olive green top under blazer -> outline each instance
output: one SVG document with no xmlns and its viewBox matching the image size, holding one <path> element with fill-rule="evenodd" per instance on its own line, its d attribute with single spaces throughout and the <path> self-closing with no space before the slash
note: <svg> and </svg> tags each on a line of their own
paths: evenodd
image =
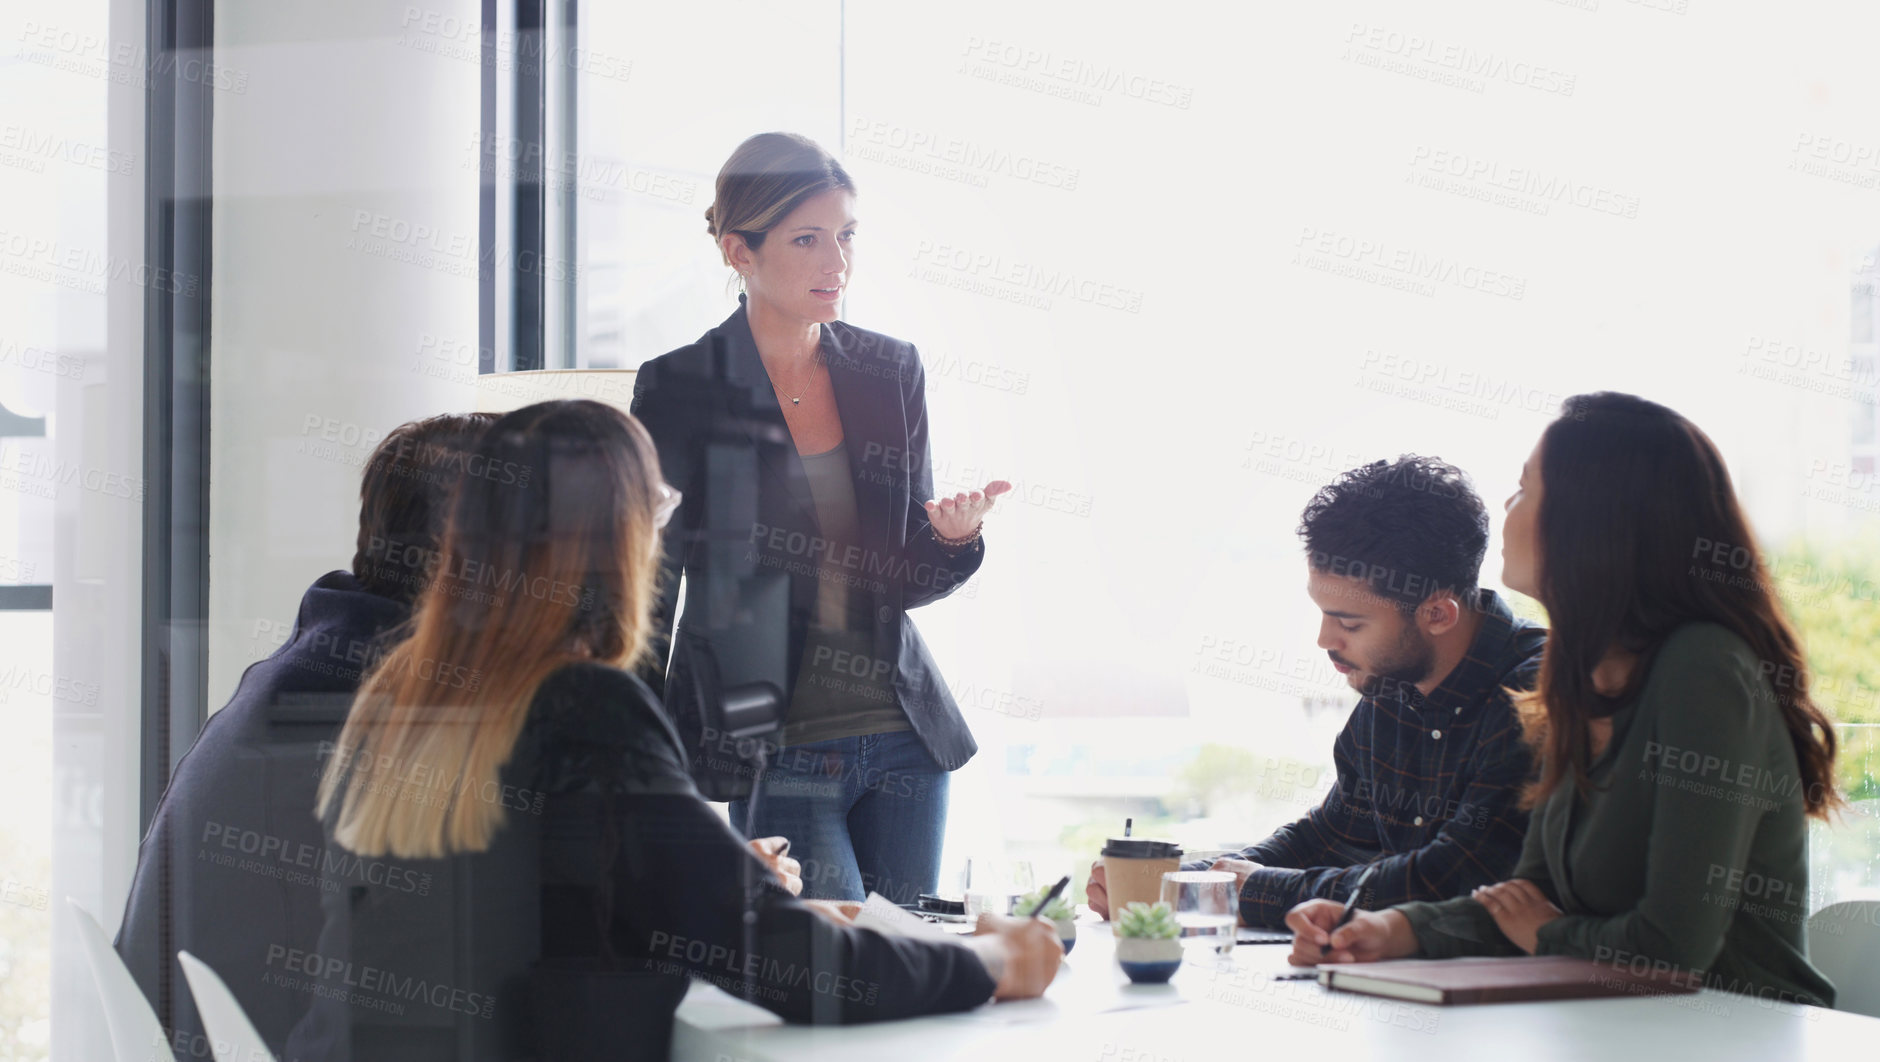
<svg viewBox="0 0 1880 1062">
<path fill-rule="evenodd" d="M 1831 1005 L 1835 988 L 1806 958 L 1807 870 L 1804 795 L 1794 750 L 1772 687 L 1749 644 L 1718 624 L 1693 622 L 1677 629 L 1662 645 L 1637 699 L 1614 714 L 1610 744 L 1589 768 L 1590 790 L 1581 796 L 1567 780 L 1534 811 L 1514 878 L 1534 880 L 1565 914 L 1539 929 L 1536 954 L 1573 956 L 1645 970 L 1658 963 L 1704 973 L 1707 986 L 1809 1004 Z M 1398 905 L 1414 930 L 1421 958 L 1520 954 L 1478 902 L 1463 898 Z"/>
</svg>

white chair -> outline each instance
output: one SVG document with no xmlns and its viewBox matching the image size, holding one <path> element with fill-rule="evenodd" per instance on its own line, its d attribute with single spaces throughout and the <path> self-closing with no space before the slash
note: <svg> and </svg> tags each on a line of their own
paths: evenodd
<svg viewBox="0 0 1880 1062">
<path fill-rule="evenodd" d="M 180 951 L 178 955 L 217 1062 L 274 1062 L 274 1057 L 223 980 L 203 962 L 187 951 Z"/>
<path fill-rule="evenodd" d="M 1810 961 L 1837 987 L 1835 1009 L 1880 1018 L 1880 900 L 1837 902 L 1817 912 L 1807 921 L 1807 936 Z"/>
<path fill-rule="evenodd" d="M 67 896 L 67 902 L 74 915 L 96 988 L 103 1003 L 108 1030 L 116 1062 L 175 1062 L 159 1019 L 95 918 L 73 898 Z"/>
</svg>

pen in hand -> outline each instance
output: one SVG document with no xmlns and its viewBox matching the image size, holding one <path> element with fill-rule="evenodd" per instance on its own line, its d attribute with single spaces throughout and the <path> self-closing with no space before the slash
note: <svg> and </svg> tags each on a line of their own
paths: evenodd
<svg viewBox="0 0 1880 1062">
<path fill-rule="evenodd" d="M 1029 913 L 1024 916 L 1028 919 L 1035 918 L 1060 896 L 1071 880 L 1069 875 L 1064 875 L 1041 899 Z"/>
<path fill-rule="evenodd" d="M 1360 907 L 1360 901 L 1363 890 L 1376 869 L 1376 864 L 1371 864 L 1364 869 L 1348 894 L 1345 907 L 1341 915 L 1328 932 L 1327 942 L 1321 946 L 1321 955 L 1331 953 L 1330 935 L 1350 922 Z"/>
</svg>

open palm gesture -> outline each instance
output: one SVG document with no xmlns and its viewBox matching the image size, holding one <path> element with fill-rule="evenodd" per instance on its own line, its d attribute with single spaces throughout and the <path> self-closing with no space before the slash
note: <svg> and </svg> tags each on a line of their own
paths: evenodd
<svg viewBox="0 0 1880 1062">
<path fill-rule="evenodd" d="M 955 540 L 969 537 L 979 527 L 984 517 L 991 509 L 997 497 L 1011 490 L 1013 484 L 1003 480 L 995 480 L 988 483 L 984 489 L 958 493 L 954 496 L 925 502 L 925 507 L 931 524 L 938 537 Z"/>
</svg>

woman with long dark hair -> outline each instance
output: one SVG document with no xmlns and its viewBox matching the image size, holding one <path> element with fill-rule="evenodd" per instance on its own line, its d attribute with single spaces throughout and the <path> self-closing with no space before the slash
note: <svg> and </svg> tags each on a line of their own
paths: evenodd
<svg viewBox="0 0 1880 1062">
<path fill-rule="evenodd" d="M 1836 741 L 1830 720 L 1809 695 L 1807 665 L 1714 443 L 1691 422 L 1662 405 L 1629 395 L 1606 392 L 1570 397 L 1523 467 L 1520 488 L 1506 506 L 1503 582 L 1546 606 L 1550 633 L 1536 689 L 1520 699 L 1526 733 L 1543 766 L 1526 799 L 1533 811 L 1523 853 L 1511 879 L 1441 903 L 1412 903 L 1358 916 L 1334 932 L 1341 906 L 1312 900 L 1289 913 L 1298 964 L 1526 953 L 1576 956 L 1632 969 L 1667 969 L 1700 975 L 1712 987 L 1817 1005 L 1831 1005 L 1835 989 L 1807 960 L 1804 930 L 1807 908 L 1806 822 L 1840 803 L 1833 777 Z"/>
<path fill-rule="evenodd" d="M 328 896 L 319 952 L 271 954 L 269 974 L 317 999 L 286 1053 L 301 1059 L 664 1058 L 687 976 L 710 979 L 795 1022 L 858 1022 L 948 1011 L 1042 992 L 1062 952 L 1048 923 L 1002 919 L 965 944 L 886 938 L 794 900 L 693 788 L 676 735 L 650 691 L 626 669 L 645 656 L 659 566 L 659 529 L 678 505 L 643 427 L 621 412 L 592 401 L 556 401 L 516 410 L 492 424 L 466 466 L 432 580 L 419 598 L 405 638 L 367 676 L 325 767 L 318 802 L 334 850 L 360 871 Z"/>
<path fill-rule="evenodd" d="M 706 229 L 742 289 L 739 308 L 697 341 L 640 366 L 633 409 L 655 439 L 667 479 L 687 497 L 666 536 L 665 577 L 653 624 L 659 659 L 640 674 L 661 697 L 686 742 L 696 781 L 710 799 L 732 801 L 732 821 L 755 836 L 785 835 L 803 864 L 804 896 L 855 900 L 874 890 L 904 904 L 937 887 L 950 778 L 978 749 L 966 721 L 908 611 L 947 597 L 977 571 L 985 555 L 980 523 L 1009 482 L 935 499 L 923 368 L 913 344 L 839 320 L 856 262 L 855 184 L 841 163 L 805 136 L 764 132 L 741 143 L 719 172 Z M 768 741 L 769 764 L 753 763 L 711 718 L 718 688 L 773 686 L 784 702 L 781 731 Z M 680 575 L 686 582 L 684 612 L 678 613 Z"/>
</svg>

